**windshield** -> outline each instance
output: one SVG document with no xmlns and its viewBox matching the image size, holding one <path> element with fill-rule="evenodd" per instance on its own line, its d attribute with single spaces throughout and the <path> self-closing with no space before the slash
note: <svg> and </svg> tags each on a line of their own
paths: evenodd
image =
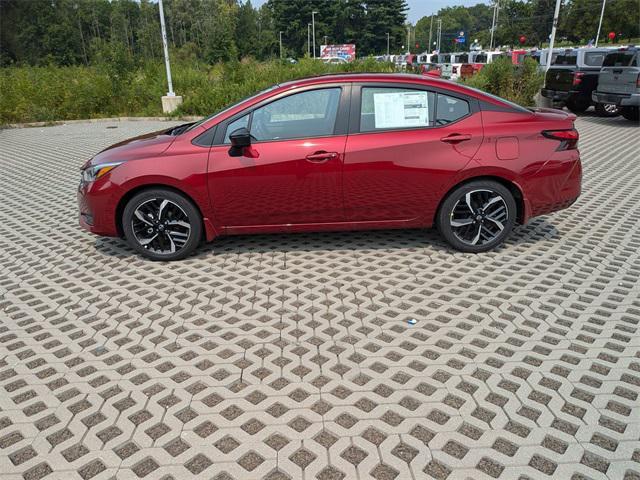
<svg viewBox="0 0 640 480">
<path fill-rule="evenodd" d="M 213 118 L 226 112 L 235 107 L 239 104 L 257 97 L 278 87 L 279 87 L 279 83 L 270 87 L 260 91 L 254 94 L 243 98 L 227 107 L 224 108 L 192 124 L 182 133 L 190 131 L 194 129 Z"/>
<path fill-rule="evenodd" d="M 628 52 L 621 52 L 609 53 L 605 58 L 603 64 L 604 67 L 621 67 L 636 66 L 636 52 L 626 51 Z"/>
</svg>

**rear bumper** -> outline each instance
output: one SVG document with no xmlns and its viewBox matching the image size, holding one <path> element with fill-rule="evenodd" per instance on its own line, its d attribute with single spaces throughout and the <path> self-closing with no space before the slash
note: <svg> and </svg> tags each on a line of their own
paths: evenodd
<svg viewBox="0 0 640 480">
<path fill-rule="evenodd" d="M 582 173 L 582 167 L 578 150 L 572 150 L 569 156 L 566 155 L 570 152 L 557 152 L 557 157 L 550 160 L 531 178 L 523 186 L 523 192 L 527 201 L 526 219 L 546 214 L 567 208 L 577 200 L 581 193 Z"/>
<path fill-rule="evenodd" d="M 598 92 L 596 91 L 592 93 L 592 98 L 593 102 L 597 103 L 606 104 L 612 104 L 620 106 L 640 106 L 640 94 L 622 94 L 612 93 Z"/>
<path fill-rule="evenodd" d="M 552 99 L 554 101 L 566 101 L 573 93 L 569 91 L 561 91 L 543 88 L 541 91 L 541 95 L 546 98 Z"/>
</svg>

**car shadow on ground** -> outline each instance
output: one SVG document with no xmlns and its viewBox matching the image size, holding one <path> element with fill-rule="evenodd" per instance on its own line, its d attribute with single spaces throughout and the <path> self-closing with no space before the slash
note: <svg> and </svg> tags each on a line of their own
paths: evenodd
<svg viewBox="0 0 640 480">
<path fill-rule="evenodd" d="M 605 117 L 599 116 L 594 113 L 588 112 L 590 113 L 582 114 L 580 116 L 581 120 L 586 123 L 599 125 L 614 126 L 617 128 L 637 128 L 640 126 L 640 122 L 628 120 L 620 115 L 615 117 Z"/>
<path fill-rule="evenodd" d="M 241 254 L 289 253 L 298 252 L 361 250 L 408 251 L 427 248 L 434 254 L 447 254 L 460 253 L 453 249 L 439 234 L 435 229 L 406 229 L 305 233 L 289 233 L 223 236 L 201 246 L 189 259 L 201 260 L 211 256 Z M 517 226 L 505 244 L 494 251 L 499 252 L 518 246 L 540 242 L 545 239 L 555 241 L 561 238 L 561 234 L 552 223 L 548 222 L 544 216 L 533 220 L 524 226 Z M 104 237 L 98 237 L 95 241 L 95 248 L 102 255 L 121 258 L 133 257 L 137 256 L 135 251 L 127 245 L 124 239 Z"/>
</svg>

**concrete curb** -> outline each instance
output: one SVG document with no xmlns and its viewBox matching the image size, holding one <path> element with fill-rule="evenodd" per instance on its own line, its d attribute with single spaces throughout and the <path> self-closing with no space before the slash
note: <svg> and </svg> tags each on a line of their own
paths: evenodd
<svg viewBox="0 0 640 480">
<path fill-rule="evenodd" d="M 113 122 L 126 121 L 196 121 L 205 117 L 199 116 L 192 116 L 170 117 L 159 116 L 157 117 L 121 117 L 99 118 L 89 119 L 67 120 L 63 120 L 39 122 L 22 123 L 8 124 L 0 125 L 0 129 L 11 129 L 28 128 L 54 126 L 68 124 L 91 123 Z"/>
</svg>

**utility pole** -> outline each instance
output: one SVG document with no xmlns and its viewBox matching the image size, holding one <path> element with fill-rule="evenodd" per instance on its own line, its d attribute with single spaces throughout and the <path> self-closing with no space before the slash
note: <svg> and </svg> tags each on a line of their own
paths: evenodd
<svg viewBox="0 0 640 480">
<path fill-rule="evenodd" d="M 280 59 L 284 58 L 283 57 L 282 44 L 282 35 L 283 31 L 279 31 L 279 41 L 280 55 Z"/>
<path fill-rule="evenodd" d="M 433 20 L 433 15 L 431 15 L 430 23 L 429 38 L 429 43 L 428 41 L 429 48 L 430 50 L 432 43 L 432 38 Z"/>
<path fill-rule="evenodd" d="M 311 46 L 310 38 L 311 32 L 310 34 L 311 25 L 312 24 L 308 23 L 307 42 L 307 54 L 310 58 L 311 54 L 310 50 Z"/>
<path fill-rule="evenodd" d="M 498 11 L 498 6 L 499 0 L 495 0 L 493 16 L 491 31 L 490 44 L 490 51 L 493 51 L 494 35 L 496 28 L 497 19 Z"/>
<path fill-rule="evenodd" d="M 410 54 L 410 38 L 411 26 L 409 25 L 407 25 L 407 54 Z"/>
<path fill-rule="evenodd" d="M 387 41 L 387 61 L 390 57 L 390 36 L 389 32 L 386 33 Z"/>
<path fill-rule="evenodd" d="M 606 0 L 603 0 L 601 12 L 597 33 L 595 40 L 595 47 L 599 46 L 598 45 L 598 42 L 601 30 L 604 12 L 605 10 Z"/>
<path fill-rule="evenodd" d="M 161 32 L 163 45 L 165 64 L 166 68 L 166 72 L 168 83 L 168 91 L 167 96 L 175 96 L 173 89 L 170 65 L 168 48 L 166 31 L 162 0 L 159 0 L 159 12 L 160 16 Z"/>
<path fill-rule="evenodd" d="M 312 33 L 313 39 L 312 37 L 313 47 L 313 58 L 316 58 L 316 53 L 315 34 L 315 14 L 319 13 L 316 11 L 312 11 Z"/>
<path fill-rule="evenodd" d="M 162 102 L 163 112 L 168 113 L 174 111 L 182 102 L 182 96 L 176 96 L 173 90 L 172 78 L 171 73 L 168 47 L 165 23 L 162 0 L 158 0 L 162 39 L 168 86 L 168 91 L 167 95 L 162 97 Z"/>
<path fill-rule="evenodd" d="M 442 25 L 442 19 L 438 19 L 438 31 L 437 44 L 436 48 L 438 52 L 439 54 L 440 52 L 441 45 Z"/>
<path fill-rule="evenodd" d="M 547 63 L 545 69 L 545 80 L 546 78 L 546 72 L 549 70 L 552 59 L 552 55 L 555 38 L 558 22 L 561 3 L 562 0 L 556 0 L 556 3 L 552 28 L 549 47 L 549 50 L 547 58 Z"/>
</svg>

